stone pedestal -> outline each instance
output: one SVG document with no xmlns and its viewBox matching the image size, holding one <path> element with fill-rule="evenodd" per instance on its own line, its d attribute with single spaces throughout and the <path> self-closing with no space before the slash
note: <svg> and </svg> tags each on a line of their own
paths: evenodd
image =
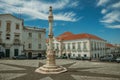
<svg viewBox="0 0 120 80">
<path fill-rule="evenodd" d="M 57 66 L 55 62 L 55 56 L 53 51 L 51 50 L 49 50 L 47 54 L 47 59 L 46 64 L 36 69 L 35 72 L 41 73 L 44 74 L 56 74 L 60 73 L 68 71 L 67 70 L 67 69 L 61 66 Z"/>
<path fill-rule="evenodd" d="M 64 72 L 68 71 L 67 70 L 67 69 L 61 66 L 54 66 L 42 65 L 44 66 L 40 67 L 34 71 L 36 72 L 44 74 L 58 74 Z"/>
<path fill-rule="evenodd" d="M 61 66 L 57 66 L 55 62 L 55 56 L 53 51 L 51 50 L 50 49 L 47 53 L 47 57 L 46 64 L 36 69 L 35 72 L 41 73 L 44 74 L 56 74 L 60 73 L 68 71 L 67 70 L 67 69 Z"/>
</svg>

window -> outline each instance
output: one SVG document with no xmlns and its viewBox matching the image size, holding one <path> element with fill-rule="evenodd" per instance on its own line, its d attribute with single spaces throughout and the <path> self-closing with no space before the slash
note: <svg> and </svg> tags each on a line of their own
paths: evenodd
<svg viewBox="0 0 120 80">
<path fill-rule="evenodd" d="M 38 37 L 41 38 L 41 34 L 39 32 Z"/>
<path fill-rule="evenodd" d="M 56 45 L 56 49 L 59 49 L 59 46 L 58 48 L 59 44 L 57 43 Z"/>
<path fill-rule="evenodd" d="M 1 38 L 1 32 L 0 34 L 0 40 Z"/>
<path fill-rule="evenodd" d="M 30 38 L 31 36 L 32 38 L 32 33 L 28 33 Z"/>
<path fill-rule="evenodd" d="M 20 38 L 20 35 L 18 34 L 14 34 L 14 43 L 20 43 L 20 39 L 19 41 Z"/>
<path fill-rule="evenodd" d="M 101 44 L 100 42 L 99 47 L 101 50 Z"/>
<path fill-rule="evenodd" d="M 10 36 L 10 34 L 6 34 L 6 36 Z"/>
<path fill-rule="evenodd" d="M 6 31 L 7 31 L 11 32 L 10 31 L 11 22 L 7 22 L 6 25 Z"/>
<path fill-rule="evenodd" d="M 30 42 L 28 45 L 28 48 L 32 48 L 32 46 Z"/>
<path fill-rule="evenodd" d="M 0 35 L 0 44 L 2 41 L 1 36 L 1 32 Z"/>
<path fill-rule="evenodd" d="M 5 57 L 10 57 L 10 49 L 5 49 L 5 53 L 6 53 Z"/>
<path fill-rule="evenodd" d="M 87 49 L 86 44 L 88 42 L 83 42 L 83 49 L 86 50 Z"/>
<path fill-rule="evenodd" d="M 99 45 L 98 44 L 100 43 L 96 42 L 96 48 L 98 51 Z"/>
<path fill-rule="evenodd" d="M 96 51 L 96 41 L 94 44 L 94 48 Z"/>
<path fill-rule="evenodd" d="M 18 38 L 21 36 L 18 34 L 13 35 Z"/>
<path fill-rule="evenodd" d="M 75 49 L 75 43 L 72 43 L 72 48 Z"/>
<path fill-rule="evenodd" d="M 14 34 L 14 39 L 20 39 L 20 34 Z"/>
<path fill-rule="evenodd" d="M 0 35 L 0 44 L 2 42 L 1 37 L 1 32 Z"/>
<path fill-rule="evenodd" d="M 94 54 L 95 59 L 96 58 L 96 54 Z"/>
<path fill-rule="evenodd" d="M 16 30 L 19 30 L 19 24 L 16 24 Z"/>
<path fill-rule="evenodd" d="M 14 41 L 15 43 L 19 43 L 21 41 L 19 39 L 15 39 Z"/>
<path fill-rule="evenodd" d="M 10 38 L 10 34 L 6 34 L 6 39 L 9 40 Z"/>
<path fill-rule="evenodd" d="M 39 43 L 38 48 L 41 49 L 41 44 L 40 45 Z"/>
<path fill-rule="evenodd" d="M 78 53 L 78 57 L 81 57 L 80 53 L 79 55 Z"/>
<path fill-rule="evenodd" d="M 78 42 L 78 49 L 81 49 L 81 42 Z"/>
<path fill-rule="evenodd" d="M 0 28 L 1 26 L 1 19 L 0 21 Z"/>
<path fill-rule="evenodd" d="M 76 54 L 73 54 L 73 58 L 75 55 Z"/>
<path fill-rule="evenodd" d="M 68 49 L 70 49 L 70 43 L 68 43 Z"/>
<path fill-rule="evenodd" d="M 55 44 L 53 44 L 52 49 L 55 49 Z"/>
<path fill-rule="evenodd" d="M 99 57 L 99 52 L 98 54 L 98 59 Z"/>
<path fill-rule="evenodd" d="M 93 50 L 93 42 L 91 42 L 90 47 L 91 45 L 91 50 Z"/>
<path fill-rule="evenodd" d="M 64 42 L 62 47 L 63 47 L 64 50 L 65 48 L 65 44 Z"/>
</svg>

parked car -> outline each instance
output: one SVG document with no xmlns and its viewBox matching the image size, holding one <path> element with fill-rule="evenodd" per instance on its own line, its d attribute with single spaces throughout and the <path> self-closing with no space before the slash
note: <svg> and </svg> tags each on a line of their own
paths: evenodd
<svg viewBox="0 0 120 80">
<path fill-rule="evenodd" d="M 87 57 L 82 57 L 81 60 L 91 60 L 91 58 Z"/>
<path fill-rule="evenodd" d="M 116 62 L 120 63 L 120 57 L 118 57 L 117 59 L 116 57 Z"/>
<path fill-rule="evenodd" d="M 111 62 L 115 61 L 115 57 L 109 55 L 107 56 L 102 57 L 101 56 L 100 61 L 107 61 Z"/>
<path fill-rule="evenodd" d="M 14 59 L 27 59 L 27 56 L 23 55 L 20 55 L 12 57 Z"/>
<path fill-rule="evenodd" d="M 35 56 L 31 58 L 33 59 L 46 59 L 46 56 L 44 55 L 40 56 Z"/>
<path fill-rule="evenodd" d="M 42 59 L 46 59 L 46 55 L 43 55 L 39 58 Z"/>
<path fill-rule="evenodd" d="M 82 58 L 80 57 L 76 57 L 76 60 L 82 60 Z"/>
<path fill-rule="evenodd" d="M 67 59 L 67 56 L 62 56 L 61 58 L 63 59 Z"/>
<path fill-rule="evenodd" d="M 32 57 L 32 59 L 39 59 L 41 57 L 37 56 L 33 56 L 35 57 Z"/>
</svg>

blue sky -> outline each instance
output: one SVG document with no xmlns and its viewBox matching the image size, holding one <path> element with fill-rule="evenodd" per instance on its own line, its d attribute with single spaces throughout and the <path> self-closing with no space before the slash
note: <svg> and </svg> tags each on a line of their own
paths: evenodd
<svg viewBox="0 0 120 80">
<path fill-rule="evenodd" d="M 120 36 L 119 38 L 120 32 L 120 0 L 0 0 L 0 12 L 1 14 L 6 13 L 10 13 L 17 17 L 24 19 L 24 25 L 34 27 L 34 26 L 42 28 L 46 28 L 48 34 L 48 16 L 49 6 L 53 6 L 54 22 L 53 27 L 54 35 L 57 36 L 62 33 L 68 31 L 72 32 L 76 34 L 82 33 L 86 33 L 93 34 L 102 38 L 106 40 L 111 43 L 119 43 L 120 45 Z"/>
</svg>

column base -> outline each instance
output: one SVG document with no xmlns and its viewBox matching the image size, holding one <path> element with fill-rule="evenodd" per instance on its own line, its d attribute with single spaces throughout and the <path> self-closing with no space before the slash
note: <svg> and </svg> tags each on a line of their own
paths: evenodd
<svg viewBox="0 0 120 80">
<path fill-rule="evenodd" d="M 67 71 L 68 70 L 64 67 L 60 66 L 52 66 L 44 65 L 40 67 L 35 70 L 35 72 L 43 74 L 57 74 L 62 73 Z"/>
</svg>

